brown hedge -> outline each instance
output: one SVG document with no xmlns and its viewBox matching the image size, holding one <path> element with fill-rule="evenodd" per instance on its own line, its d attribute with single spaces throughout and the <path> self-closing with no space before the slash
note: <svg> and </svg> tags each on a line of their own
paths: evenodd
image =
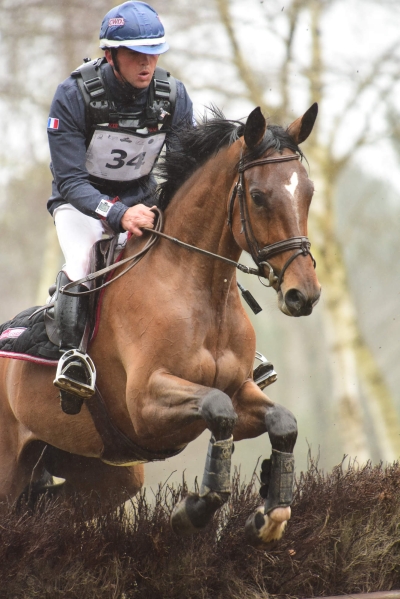
<svg viewBox="0 0 400 599">
<path fill-rule="evenodd" d="M 255 479 L 248 485 L 241 484 L 238 473 L 233 478 L 231 501 L 216 517 L 205 534 L 180 539 L 170 530 L 169 519 L 172 508 L 186 491 L 185 484 L 178 489 L 161 485 L 155 499 L 149 501 L 144 493 L 114 513 L 99 516 L 95 498 L 87 499 L 77 498 L 72 505 L 57 499 L 42 498 L 33 511 L 23 506 L 12 510 L 0 520 L 0 598 L 7 599 L 253 599 L 271 596 L 282 598 L 336 595 L 400 588 L 400 464 L 358 467 L 354 464 L 340 465 L 326 475 L 312 461 L 308 471 L 300 475 L 296 483 L 292 518 L 282 541 L 266 551 L 252 548 L 245 543 L 243 531 L 246 518 L 261 502 L 257 492 L 259 484 Z"/>
</svg>

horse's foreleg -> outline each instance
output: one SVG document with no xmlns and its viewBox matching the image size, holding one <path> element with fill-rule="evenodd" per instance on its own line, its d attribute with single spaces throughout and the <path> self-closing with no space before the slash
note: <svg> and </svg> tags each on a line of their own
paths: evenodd
<svg viewBox="0 0 400 599">
<path fill-rule="evenodd" d="M 202 482 L 199 493 L 192 493 L 176 506 L 171 517 L 171 524 L 174 531 L 179 534 L 191 534 L 203 530 L 210 521 L 215 512 L 228 500 L 230 493 L 231 456 L 233 449 L 233 430 L 237 417 L 234 411 L 231 400 L 226 394 L 215 389 L 211 389 L 203 397 L 199 406 L 199 413 L 206 422 L 212 434 L 209 443 L 204 472 Z"/>
<path fill-rule="evenodd" d="M 231 457 L 233 448 L 233 431 L 237 418 L 230 399 L 228 395 L 216 389 L 200 386 L 166 374 L 158 376 L 156 387 L 161 390 L 164 398 L 168 398 L 169 406 L 176 401 L 180 408 L 180 419 L 187 424 L 201 420 L 205 422 L 211 433 L 202 482 L 199 493 L 191 493 L 175 507 L 171 517 L 171 524 L 174 531 L 179 534 L 191 534 L 202 530 L 208 524 L 216 510 L 222 506 L 229 498 L 230 490 Z M 181 401 L 185 395 L 187 401 Z"/>
<path fill-rule="evenodd" d="M 282 535 L 291 514 L 290 506 L 292 501 L 294 476 L 294 458 L 293 451 L 297 436 L 297 424 L 295 418 L 291 412 L 282 406 L 274 403 L 262 393 L 258 387 L 251 381 L 246 381 L 233 398 L 234 405 L 239 417 L 238 423 L 234 431 L 234 439 L 238 440 L 257 436 L 263 433 L 268 432 L 272 447 L 272 453 L 270 459 L 262 461 L 260 494 L 265 501 L 249 519 L 246 524 L 246 536 L 253 545 L 264 545 L 279 539 Z"/>
</svg>

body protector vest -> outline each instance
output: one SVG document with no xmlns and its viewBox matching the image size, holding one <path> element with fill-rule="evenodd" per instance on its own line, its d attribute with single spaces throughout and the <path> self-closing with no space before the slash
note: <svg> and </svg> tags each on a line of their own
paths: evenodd
<svg viewBox="0 0 400 599">
<path fill-rule="evenodd" d="M 93 61 L 88 61 L 71 74 L 76 78 L 85 103 L 87 121 L 90 125 L 87 141 L 86 167 L 94 184 L 107 181 L 124 184 L 148 175 L 151 171 L 160 153 L 165 141 L 167 127 L 172 121 L 176 98 L 176 81 L 168 72 L 158 66 L 149 87 L 146 105 L 137 112 L 118 112 L 111 98 L 100 68 L 106 61 L 104 57 Z"/>
</svg>

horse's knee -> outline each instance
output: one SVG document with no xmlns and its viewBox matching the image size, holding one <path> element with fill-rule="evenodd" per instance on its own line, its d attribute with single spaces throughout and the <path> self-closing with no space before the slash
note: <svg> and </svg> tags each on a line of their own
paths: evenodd
<svg viewBox="0 0 400 599">
<path fill-rule="evenodd" d="M 223 392 L 216 389 L 211 389 L 202 399 L 199 409 L 200 414 L 206 422 L 208 427 L 213 434 L 216 440 L 226 439 L 230 437 L 237 420 L 237 415 L 233 407 L 232 402 L 229 396 Z"/>
<path fill-rule="evenodd" d="M 293 452 L 294 446 L 296 442 L 298 432 L 296 419 L 292 413 L 286 408 L 278 404 L 274 404 L 271 408 L 269 408 L 266 414 L 265 420 L 267 431 L 269 435 L 272 447 L 277 450 L 283 452 Z"/>
</svg>

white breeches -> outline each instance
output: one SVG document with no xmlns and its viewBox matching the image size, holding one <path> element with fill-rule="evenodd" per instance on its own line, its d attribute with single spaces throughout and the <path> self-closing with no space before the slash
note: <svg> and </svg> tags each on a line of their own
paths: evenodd
<svg viewBox="0 0 400 599">
<path fill-rule="evenodd" d="M 63 268 L 70 280 L 77 280 L 86 276 L 89 272 L 90 251 L 94 243 L 102 238 L 103 233 L 112 234 L 112 232 L 105 221 L 98 220 L 82 213 L 69 204 L 64 204 L 55 209 L 53 215 L 59 241 L 65 260 L 65 264 Z M 119 235 L 118 245 L 123 244 L 126 240 L 127 232 Z"/>
</svg>

